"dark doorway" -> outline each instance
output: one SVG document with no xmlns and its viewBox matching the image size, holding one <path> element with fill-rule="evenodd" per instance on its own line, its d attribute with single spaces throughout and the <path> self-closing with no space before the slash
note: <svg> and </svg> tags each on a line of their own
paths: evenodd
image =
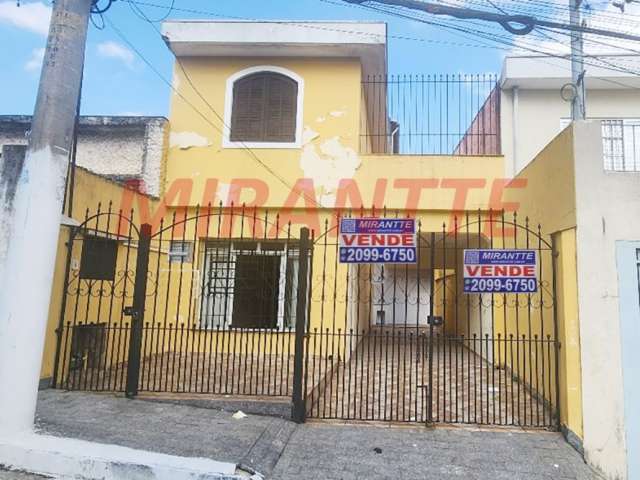
<svg viewBox="0 0 640 480">
<path fill-rule="evenodd" d="M 236 259 L 232 327 L 241 328 L 253 328 L 260 329 L 277 328 L 280 270 L 281 257 L 277 255 L 257 255 L 238 255 Z"/>
</svg>

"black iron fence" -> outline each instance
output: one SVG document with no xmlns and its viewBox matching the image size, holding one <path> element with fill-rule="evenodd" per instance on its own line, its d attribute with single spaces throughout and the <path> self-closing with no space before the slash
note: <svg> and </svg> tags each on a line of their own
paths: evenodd
<svg viewBox="0 0 640 480">
<path fill-rule="evenodd" d="M 197 393 L 291 398 L 294 393 L 294 371 L 303 367 L 295 364 L 296 334 L 301 297 L 299 293 L 309 254 L 300 238 L 291 236 L 291 225 L 280 226 L 278 216 L 241 209 L 208 209 L 173 215 L 154 227 L 143 224 L 139 230 L 122 212 L 106 211 L 87 216 L 82 225 L 72 230 L 67 249 L 67 273 L 60 316 L 54 378 L 55 387 L 72 390 L 121 391 L 133 396 L 141 392 Z"/>
<path fill-rule="evenodd" d="M 540 227 L 518 222 L 517 216 L 507 219 L 503 215 L 479 214 L 476 218 L 466 217 L 436 232 L 419 230 L 418 260 L 415 265 L 373 264 L 345 265 L 336 261 L 339 244 L 329 223 L 314 246 L 311 303 L 311 323 L 308 351 L 316 353 L 308 359 L 307 377 L 315 387 L 307 390 L 307 415 L 323 419 L 460 423 L 558 428 L 558 348 L 555 313 L 554 258 L 551 240 L 543 235 Z M 464 291 L 463 256 L 467 249 L 507 250 L 532 249 L 537 257 L 535 290 L 528 293 L 469 293 Z"/>
<path fill-rule="evenodd" d="M 362 83 L 364 110 L 361 121 L 360 149 L 363 154 L 380 154 L 497 155 L 501 154 L 500 137 L 500 91 L 497 76 L 488 74 L 478 75 L 407 75 L 367 76 Z"/>
<path fill-rule="evenodd" d="M 306 417 L 351 420 L 464 423 L 558 428 L 558 348 L 555 312 L 555 269 L 552 243 L 539 228 L 502 215 L 480 214 L 436 231 L 418 228 L 417 262 L 410 265 L 340 263 L 336 218 L 327 218 L 317 240 L 305 229 L 293 236 L 291 224 L 280 225 L 279 218 L 267 212 L 209 208 L 172 216 L 155 227 L 145 224 L 139 228 L 120 212 L 98 212 L 73 229 L 68 244 L 65 282 L 59 323 L 54 378 L 54 387 L 72 390 L 115 391 L 134 396 L 142 392 L 274 397 L 293 401 L 296 421 Z M 536 288 L 528 293 L 466 293 L 463 288 L 463 254 L 468 249 L 511 250 L 526 249 L 536 251 Z"/>
</svg>

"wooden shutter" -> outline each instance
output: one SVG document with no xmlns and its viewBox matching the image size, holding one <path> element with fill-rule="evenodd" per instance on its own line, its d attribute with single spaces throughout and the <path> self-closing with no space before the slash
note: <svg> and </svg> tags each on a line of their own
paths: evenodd
<svg viewBox="0 0 640 480">
<path fill-rule="evenodd" d="M 247 76 L 234 83 L 230 141 L 265 142 L 294 142 L 296 131 L 298 86 L 295 81 L 283 75 L 270 72 L 263 72 Z"/>
</svg>

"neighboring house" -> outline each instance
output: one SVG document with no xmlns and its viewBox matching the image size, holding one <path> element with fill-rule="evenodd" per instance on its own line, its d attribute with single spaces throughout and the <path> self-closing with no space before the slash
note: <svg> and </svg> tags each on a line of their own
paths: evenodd
<svg viewBox="0 0 640 480">
<path fill-rule="evenodd" d="M 498 89 L 492 93 L 462 142 L 462 146 L 472 145 L 478 134 L 487 130 L 491 118 L 496 118 L 493 112 L 498 112 L 501 136 L 501 150 L 505 157 L 506 175 L 512 177 L 522 170 L 556 135 L 570 123 L 571 103 L 562 98 L 562 88 L 571 82 L 569 59 L 537 56 L 510 56 L 505 58 Z M 640 81 L 634 73 L 640 66 L 640 55 L 612 55 L 586 56 L 586 118 L 603 121 L 604 168 L 609 171 L 640 171 Z"/>
<path fill-rule="evenodd" d="M 152 195 L 159 196 L 162 188 L 164 157 L 167 147 L 168 122 L 164 117 L 122 116 L 84 116 L 80 118 L 76 161 L 77 165 L 104 177 L 119 181 L 126 181 Z M 0 148 L 4 145 L 26 145 L 31 120 L 31 116 L 11 115 L 0 115 Z"/>
<path fill-rule="evenodd" d="M 160 203 L 126 190 L 122 212 L 135 208 L 134 218 L 93 208 L 57 269 L 62 293 L 50 314 L 58 333 L 47 345 L 54 388 L 111 392 L 202 395 L 268 399 L 294 411 L 294 418 L 489 425 L 560 430 L 588 461 L 611 478 L 630 478 L 638 438 L 624 416 L 636 398 L 630 369 L 635 355 L 624 348 L 617 322 L 617 291 L 634 292 L 616 278 L 615 241 L 640 239 L 640 230 L 615 210 L 617 204 L 632 218 L 639 215 L 635 172 L 603 172 L 602 126 L 582 121 L 560 132 L 566 104 L 546 123 L 537 104 L 515 110 L 528 114 L 515 131 L 534 145 L 526 150 L 533 160 L 509 183 L 505 182 L 505 165 L 513 161 L 506 143 L 515 135 L 505 127 L 509 82 L 486 75 L 388 75 L 386 24 L 359 22 L 304 22 L 170 21 L 163 24 L 163 37 L 176 57 L 168 138 Z M 394 241 L 412 241 L 415 218 L 417 248 L 401 257 L 388 256 L 378 235 L 363 238 L 377 248 L 367 250 L 369 263 L 351 264 L 337 233 L 339 218 L 345 219 L 345 234 L 361 221 L 385 218 L 400 232 Z M 468 271 L 479 271 L 481 250 L 501 257 L 525 248 L 536 276 L 518 283 L 525 291 L 478 292 Z M 518 89 L 518 106 L 528 105 L 524 98 L 556 99 L 544 80 L 533 93 Z M 602 202 L 607 190 L 616 190 L 616 203 Z"/>
</svg>

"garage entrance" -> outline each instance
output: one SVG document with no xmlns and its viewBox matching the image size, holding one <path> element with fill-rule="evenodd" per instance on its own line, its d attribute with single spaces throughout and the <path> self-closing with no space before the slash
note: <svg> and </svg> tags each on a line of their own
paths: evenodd
<svg viewBox="0 0 640 480">
<path fill-rule="evenodd" d="M 336 233 L 328 228 L 314 244 L 314 270 L 311 311 L 318 312 L 320 324 L 308 332 L 310 351 L 317 352 L 307 367 L 307 376 L 320 379 L 307 399 L 308 415 L 313 418 L 407 422 L 436 422 L 557 428 L 557 352 L 555 310 L 553 247 L 538 226 L 532 228 L 526 219 L 520 224 L 516 215 L 508 219 L 502 214 L 479 214 L 476 218 L 455 219 L 452 226 L 443 225 L 439 232 L 419 230 L 418 262 L 414 265 L 345 265 L 334 262 L 338 246 Z M 536 287 L 529 293 L 465 293 L 463 272 L 463 252 L 472 249 L 504 251 L 536 250 Z"/>
</svg>

